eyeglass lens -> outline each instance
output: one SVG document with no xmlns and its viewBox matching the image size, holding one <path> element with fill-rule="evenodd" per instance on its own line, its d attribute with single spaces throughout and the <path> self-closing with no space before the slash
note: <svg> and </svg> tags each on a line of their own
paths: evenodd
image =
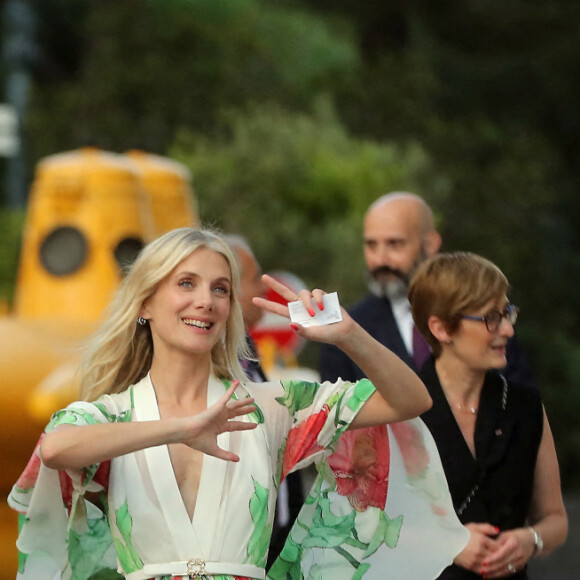
<svg viewBox="0 0 580 580">
<path fill-rule="evenodd" d="M 498 329 L 502 319 L 505 317 L 508 322 L 513 325 L 516 322 L 518 314 L 518 309 L 513 305 L 508 305 L 502 313 L 495 311 L 491 313 L 484 317 L 487 327 L 490 332 L 494 332 Z"/>
</svg>

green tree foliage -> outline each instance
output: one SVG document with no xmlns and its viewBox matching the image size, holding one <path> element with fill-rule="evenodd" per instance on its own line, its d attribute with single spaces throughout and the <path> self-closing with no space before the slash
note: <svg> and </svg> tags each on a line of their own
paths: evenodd
<svg viewBox="0 0 580 580">
<path fill-rule="evenodd" d="M 24 212 L 7 211 L 0 209 L 0 246 L 0 312 L 3 313 L 9 310 L 11 305 L 17 274 L 19 256 L 20 252 L 22 231 L 24 222 Z"/>
<path fill-rule="evenodd" d="M 417 189 L 434 175 L 427 156 L 417 143 L 382 144 L 349 136 L 326 100 L 320 100 L 313 114 L 291 113 L 276 107 L 259 107 L 243 115 L 229 114 L 224 121 L 228 129 L 221 140 L 209 139 L 202 134 L 183 131 L 170 154 L 189 166 L 194 176 L 195 189 L 204 221 L 226 231 L 246 235 L 265 269 L 286 269 L 297 273 L 310 284 L 340 289 L 344 301 L 351 304 L 363 290 L 363 263 L 361 249 L 363 214 L 377 194 L 399 188 Z"/>
<path fill-rule="evenodd" d="M 357 54 L 350 42 L 321 19 L 304 11 L 253 0 L 102 0 L 85 4 L 84 16 L 76 24 L 75 45 L 83 59 L 68 59 L 65 74 L 58 74 L 46 58 L 38 64 L 38 90 L 34 93 L 28 131 L 37 137 L 33 141 L 33 157 L 37 158 L 63 149 L 91 145 L 114 150 L 140 148 L 157 153 L 165 153 L 178 128 L 183 126 L 211 134 L 221 110 L 250 103 L 275 101 L 299 108 L 308 107 L 313 92 L 330 89 L 353 72 L 358 63 Z"/>
</svg>

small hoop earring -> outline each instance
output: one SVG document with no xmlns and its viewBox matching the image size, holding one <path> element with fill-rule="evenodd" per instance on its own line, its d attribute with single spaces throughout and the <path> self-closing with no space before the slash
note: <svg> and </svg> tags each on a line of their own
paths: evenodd
<svg viewBox="0 0 580 580">
<path fill-rule="evenodd" d="M 143 318 L 144 317 L 139 316 L 137 320 L 138 324 L 142 326 L 145 326 L 147 323 L 147 319 Z"/>
</svg>

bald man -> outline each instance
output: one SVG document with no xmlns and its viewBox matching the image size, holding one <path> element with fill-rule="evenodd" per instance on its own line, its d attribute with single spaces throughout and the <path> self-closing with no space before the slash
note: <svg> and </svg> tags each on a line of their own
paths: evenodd
<svg viewBox="0 0 580 580">
<path fill-rule="evenodd" d="M 408 284 L 419 264 L 428 257 L 438 252 L 441 245 L 441 238 L 435 227 L 431 209 L 418 195 L 394 192 L 381 197 L 368 208 L 364 221 L 364 254 L 367 267 L 367 284 L 372 294 L 379 297 L 388 297 L 391 301 L 406 300 Z"/>
<path fill-rule="evenodd" d="M 429 354 L 425 341 L 415 330 L 407 297 L 408 285 L 419 264 L 439 251 L 442 242 L 440 234 L 436 230 L 432 210 L 420 196 L 406 192 L 393 192 L 381 196 L 368 208 L 363 225 L 363 237 L 364 255 L 367 268 L 366 276 L 369 295 L 349 309 L 350 315 L 374 337 L 396 354 L 412 368 L 418 372 Z M 335 380 L 340 377 L 346 380 L 358 380 L 365 376 L 359 368 L 335 346 L 321 345 L 319 372 L 323 380 Z M 516 340 L 511 340 L 508 344 L 507 356 L 508 365 L 502 373 L 510 380 L 532 386 L 536 386 L 525 356 Z"/>
</svg>

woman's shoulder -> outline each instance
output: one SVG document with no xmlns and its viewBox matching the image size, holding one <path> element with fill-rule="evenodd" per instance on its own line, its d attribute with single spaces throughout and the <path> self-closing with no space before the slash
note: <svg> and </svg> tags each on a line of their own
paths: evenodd
<svg viewBox="0 0 580 580">
<path fill-rule="evenodd" d="M 72 402 L 66 407 L 54 413 L 45 429 L 48 433 L 56 427 L 64 424 L 81 426 L 102 423 L 108 423 L 129 420 L 130 414 L 130 410 L 123 410 L 118 398 L 114 398 L 108 395 L 105 395 L 94 401 L 86 401 L 80 400 Z"/>
<path fill-rule="evenodd" d="M 114 422 L 122 420 L 128 420 L 131 410 L 134 406 L 133 399 L 133 385 L 122 392 L 102 395 L 98 398 L 92 401 L 79 400 L 72 402 L 53 416 L 53 421 L 56 416 L 61 416 L 61 422 L 63 416 L 78 416 L 81 421 L 89 423 L 96 421 L 101 422 L 105 421 L 110 422 Z"/>
<path fill-rule="evenodd" d="M 507 391 L 509 396 L 514 399 L 517 399 L 522 402 L 527 401 L 530 403 L 541 404 L 542 400 L 541 393 L 536 387 L 532 387 L 528 385 L 507 379 L 500 373 L 498 373 L 498 381 L 502 389 L 504 384 L 507 385 Z"/>
</svg>

